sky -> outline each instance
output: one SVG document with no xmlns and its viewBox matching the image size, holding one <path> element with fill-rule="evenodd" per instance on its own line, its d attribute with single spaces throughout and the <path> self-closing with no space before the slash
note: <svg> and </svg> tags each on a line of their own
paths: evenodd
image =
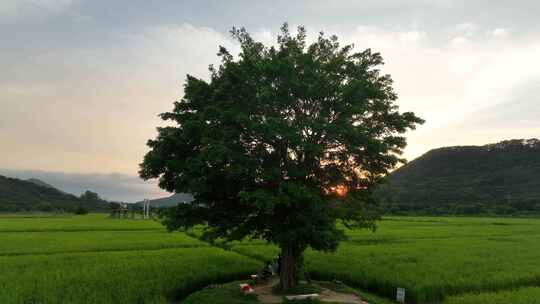
<svg viewBox="0 0 540 304">
<path fill-rule="evenodd" d="M 126 1 L 76 0 L 1 0 L 0 5 L 0 150 L 0 174 L 22 178 L 38 177 L 63 190 L 77 194 L 88 188 L 109 199 L 130 201 L 166 196 L 153 181 L 144 182 L 137 178 L 138 165 L 147 150 L 146 141 L 156 135 L 155 127 L 163 124 L 156 115 L 172 109 L 172 103 L 182 97 L 182 86 L 187 74 L 208 79 L 208 64 L 219 62 L 216 53 L 220 44 L 235 52 L 239 49 L 228 33 L 231 28 L 244 26 L 259 41 L 272 45 L 283 21 L 293 27 L 305 25 L 311 40 L 320 31 L 337 35 L 343 43 L 353 43 L 358 51 L 368 48 L 380 52 L 385 60 L 383 71 L 392 75 L 399 98 L 397 103 L 402 111 L 412 111 L 426 120 L 425 124 L 407 135 L 409 144 L 404 155 L 409 161 L 433 148 L 457 145 L 480 145 L 507 139 L 540 138 L 540 2 L 525 0 L 517 1 L 445 0 L 283 1 L 203 1 L 132 0 Z"/>
</svg>

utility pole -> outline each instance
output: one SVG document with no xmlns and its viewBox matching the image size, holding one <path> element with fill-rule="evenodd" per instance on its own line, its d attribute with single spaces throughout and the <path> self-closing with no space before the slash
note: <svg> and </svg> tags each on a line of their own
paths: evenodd
<svg viewBox="0 0 540 304">
<path fill-rule="evenodd" d="M 144 199 L 143 204 L 143 217 L 144 219 L 148 219 L 150 216 L 150 200 L 146 199 Z"/>
</svg>

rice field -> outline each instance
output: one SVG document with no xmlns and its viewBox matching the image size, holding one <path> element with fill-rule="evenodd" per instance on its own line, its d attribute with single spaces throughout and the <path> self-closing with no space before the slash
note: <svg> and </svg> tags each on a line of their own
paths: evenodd
<svg viewBox="0 0 540 304">
<path fill-rule="evenodd" d="M 0 232 L 43 232 L 62 231 L 66 232 L 89 231 L 122 231 L 145 230 L 155 230 L 164 231 L 162 226 L 158 223 L 154 221 L 134 220 L 115 220 L 110 218 L 105 214 L 91 214 L 83 216 L 63 215 L 52 215 L 46 216 L 42 215 L 34 216 L 7 214 L 0 217 Z"/>
<path fill-rule="evenodd" d="M 380 223 L 378 231 L 374 233 L 359 231 L 349 232 L 349 240 L 341 245 L 337 252 L 330 254 L 310 251 L 306 252 L 306 267 L 312 278 L 323 280 L 338 279 L 352 286 L 373 292 L 391 298 L 395 298 L 396 287 L 406 288 L 406 299 L 408 303 L 440 303 L 448 297 L 468 293 L 486 293 L 540 285 L 540 220 L 534 219 L 456 218 L 389 218 Z M 277 247 L 258 244 L 240 244 L 233 247 L 233 251 L 262 260 L 267 259 L 277 254 Z M 528 300 L 520 302 L 516 300 L 510 303 L 532 303 Z M 504 301 L 491 303 L 509 303 Z"/>
<path fill-rule="evenodd" d="M 262 241 L 247 241 L 228 244 L 224 249 L 212 246 L 196 239 L 197 231 L 167 233 L 159 223 L 150 220 L 112 219 L 102 213 L 83 216 L 35 217 L 0 216 L 0 303 L 169 303 L 207 285 L 238 280 L 259 269 L 263 261 L 274 257 L 278 252 L 277 248 Z M 383 219 L 375 233 L 364 231 L 347 231 L 349 238 L 335 253 L 306 252 L 306 268 L 314 280 L 339 280 L 349 285 L 390 299 L 395 297 L 396 287 L 405 287 L 407 303 L 442 303 L 446 304 L 493 303 L 539 303 L 540 295 L 540 219 L 391 217 Z"/>
<path fill-rule="evenodd" d="M 529 287 L 527 288 L 523 288 L 512 290 L 505 290 L 496 292 L 484 293 L 474 293 L 451 297 L 444 301 L 444 304 L 481 304 L 504 303 L 517 303 L 540 304 L 540 287 Z"/>
<path fill-rule="evenodd" d="M 182 233 L 167 233 L 160 224 L 152 221 L 108 219 L 105 214 L 83 216 L 40 218 L 0 218 L 0 303 L 169 303 L 173 299 L 183 297 L 196 290 L 216 282 L 226 282 L 242 278 L 260 267 L 260 262 L 232 252 L 209 246 Z"/>
</svg>

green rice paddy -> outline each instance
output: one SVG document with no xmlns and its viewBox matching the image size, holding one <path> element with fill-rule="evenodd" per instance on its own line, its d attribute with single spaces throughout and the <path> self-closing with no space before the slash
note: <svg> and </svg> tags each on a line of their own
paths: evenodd
<svg viewBox="0 0 540 304">
<path fill-rule="evenodd" d="M 112 219 L 102 213 L 87 216 L 29 217 L 6 216 L 0 218 L 0 303 L 169 303 L 207 285 L 238 280 L 259 269 L 264 261 L 277 255 L 277 248 L 260 241 L 235 242 L 224 249 L 209 245 L 192 237 L 195 233 L 166 232 L 159 223 L 149 220 Z M 405 288 L 407 303 L 443 303 L 447 304 L 470 303 L 540 303 L 540 219 L 391 217 L 384 219 L 375 233 L 364 231 L 348 231 L 349 239 L 341 245 L 336 253 L 306 252 L 306 268 L 313 279 L 332 281 L 339 280 L 353 287 L 392 299 L 398 286 Z"/>
<path fill-rule="evenodd" d="M 51 218 L 0 218 L 0 303 L 168 303 L 173 299 L 183 297 L 194 291 L 216 282 L 226 282 L 244 277 L 260 267 L 261 262 L 219 248 L 211 247 L 182 233 L 168 233 L 154 221 L 109 219 L 105 214 Z"/>
</svg>

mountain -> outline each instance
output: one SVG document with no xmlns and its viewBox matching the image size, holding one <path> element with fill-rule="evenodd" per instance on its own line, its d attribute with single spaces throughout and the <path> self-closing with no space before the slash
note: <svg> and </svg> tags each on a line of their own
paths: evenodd
<svg viewBox="0 0 540 304">
<path fill-rule="evenodd" d="M 509 140 L 482 146 L 460 146 L 435 149 L 430 151 L 393 172 L 388 178 L 387 183 L 376 192 L 387 212 L 392 213 L 463 214 L 472 214 L 489 213 L 493 214 L 540 213 L 540 142 L 537 138 L 527 140 Z"/>
<path fill-rule="evenodd" d="M 176 193 L 168 197 L 150 200 L 150 203 L 151 207 L 161 208 L 166 207 L 170 207 L 175 206 L 180 203 L 184 203 L 193 201 L 193 197 L 191 194 L 185 193 Z M 141 205 L 142 207 L 143 201 L 141 201 L 136 203 L 137 205 Z"/>
<path fill-rule="evenodd" d="M 55 189 L 59 190 L 58 189 L 51 185 L 39 179 L 35 178 L 31 178 L 26 181 L 28 181 L 40 186 Z"/>
<path fill-rule="evenodd" d="M 107 210 L 109 206 L 108 202 L 100 200 L 83 200 L 73 195 L 65 193 L 40 180 L 35 179 L 27 180 L 22 180 L 14 178 L 5 177 L 0 175 L 0 212 L 35 211 L 59 211 L 61 210 L 70 212 L 80 208 L 96 211 L 99 210 Z"/>
</svg>

